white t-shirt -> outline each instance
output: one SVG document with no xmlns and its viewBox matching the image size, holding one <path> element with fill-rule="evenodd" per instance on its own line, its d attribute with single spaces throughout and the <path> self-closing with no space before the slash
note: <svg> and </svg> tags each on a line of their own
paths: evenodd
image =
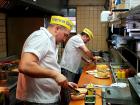
<svg viewBox="0 0 140 105">
<path fill-rule="evenodd" d="M 70 38 L 67 43 L 64 50 L 60 65 L 61 65 L 61 67 L 70 71 L 74 73 L 77 73 L 78 68 L 80 64 L 82 55 L 81 52 L 82 51 L 78 48 L 81 46 L 84 46 L 85 44 L 82 39 L 81 36 L 82 35 L 77 34 L 79 35 L 76 35 Z"/>
<path fill-rule="evenodd" d="M 28 76 L 21 73 L 19 73 L 18 81 L 17 86 L 16 98 L 20 100 L 25 100 L 30 102 L 43 103 L 52 103 L 57 102 L 59 98 L 60 88 L 56 82 L 51 78 L 32 78 Z M 56 48 L 55 39 L 49 32 L 46 28 L 41 27 L 40 30 L 33 32 L 27 39 L 23 47 L 23 51 L 21 52 L 29 52 L 35 54 L 39 59 L 39 64 L 43 67 L 47 67 L 47 68 L 55 70 L 61 72 L 61 70 L 59 64 L 57 63 L 58 53 L 57 55 L 58 49 Z"/>
</svg>

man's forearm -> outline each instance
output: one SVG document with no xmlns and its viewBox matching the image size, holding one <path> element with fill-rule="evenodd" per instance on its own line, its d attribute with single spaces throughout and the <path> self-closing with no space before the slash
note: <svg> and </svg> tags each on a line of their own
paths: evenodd
<svg viewBox="0 0 140 105">
<path fill-rule="evenodd" d="M 52 70 L 45 68 L 42 67 L 35 62 L 30 62 L 32 63 L 23 64 L 25 65 L 20 64 L 19 67 L 19 72 L 20 72 L 33 78 L 55 78 L 55 76 L 56 76 L 58 72 L 54 70 Z"/>
<path fill-rule="evenodd" d="M 94 57 L 94 56 L 91 51 L 87 51 L 86 54 L 91 60 L 95 60 Z"/>
</svg>

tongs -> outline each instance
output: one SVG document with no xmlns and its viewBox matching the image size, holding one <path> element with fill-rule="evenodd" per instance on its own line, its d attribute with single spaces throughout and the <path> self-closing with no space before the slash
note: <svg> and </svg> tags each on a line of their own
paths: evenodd
<svg viewBox="0 0 140 105">
<path fill-rule="evenodd" d="M 80 93 L 80 91 L 79 91 L 70 85 L 68 85 L 69 88 L 71 92 L 77 95 L 81 94 Z"/>
</svg>

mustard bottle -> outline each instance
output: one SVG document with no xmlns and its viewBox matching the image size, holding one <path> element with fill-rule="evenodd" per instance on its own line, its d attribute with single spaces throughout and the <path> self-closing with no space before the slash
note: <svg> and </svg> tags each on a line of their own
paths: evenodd
<svg viewBox="0 0 140 105">
<path fill-rule="evenodd" d="M 122 75 L 122 79 L 123 79 L 127 76 L 125 76 L 126 74 L 124 70 L 122 70 L 121 75 Z"/>
<path fill-rule="evenodd" d="M 121 79 L 122 76 L 120 75 L 122 75 L 120 70 L 117 70 L 117 78 L 120 79 Z"/>
<path fill-rule="evenodd" d="M 88 84 L 86 88 L 87 88 L 88 94 L 89 95 L 93 95 L 94 93 L 94 86 L 91 82 L 90 84 Z"/>
</svg>

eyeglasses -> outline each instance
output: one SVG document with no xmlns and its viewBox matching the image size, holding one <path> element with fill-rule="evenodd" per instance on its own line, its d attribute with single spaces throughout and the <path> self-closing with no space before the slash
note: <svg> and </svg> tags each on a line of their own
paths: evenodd
<svg viewBox="0 0 140 105">
<path fill-rule="evenodd" d="M 61 28 L 61 33 L 62 31 L 65 37 L 69 37 L 69 33 L 70 35 L 69 30 L 68 32 L 65 28 Z"/>
</svg>

